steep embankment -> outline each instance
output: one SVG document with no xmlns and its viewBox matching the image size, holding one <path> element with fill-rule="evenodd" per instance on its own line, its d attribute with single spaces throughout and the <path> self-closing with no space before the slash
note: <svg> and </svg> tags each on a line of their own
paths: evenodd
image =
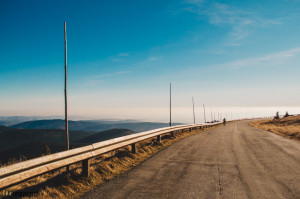
<svg viewBox="0 0 300 199">
<path fill-rule="evenodd" d="M 58 129 L 21 129 L 5 128 L 7 129 L 1 131 L 0 134 L 0 151 L 2 151 L 17 147 L 26 144 L 33 142 L 42 142 L 61 143 L 65 143 L 65 134 L 64 130 Z M 90 135 L 94 134 L 94 132 L 76 131 L 70 131 L 70 140 L 71 144 L 74 141 Z"/>
<path fill-rule="evenodd" d="M 0 126 L 0 164 L 12 163 L 16 161 L 20 161 L 37 157 L 41 156 L 46 154 L 59 152 L 65 150 L 65 134 L 64 130 L 58 129 L 16 129 Z M 134 132 L 127 129 L 112 129 L 107 131 L 97 132 L 75 131 L 69 131 L 70 144 L 70 148 L 74 148 L 110 139 L 127 135 L 133 134 Z"/>
</svg>

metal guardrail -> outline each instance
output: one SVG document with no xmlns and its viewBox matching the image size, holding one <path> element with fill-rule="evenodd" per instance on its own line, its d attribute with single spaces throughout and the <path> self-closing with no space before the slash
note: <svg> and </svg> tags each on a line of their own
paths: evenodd
<svg viewBox="0 0 300 199">
<path fill-rule="evenodd" d="M 0 168 L 0 191 L 20 183 L 32 178 L 46 173 L 54 170 L 68 166 L 75 163 L 82 162 L 82 174 L 85 176 L 89 176 L 90 170 L 90 160 L 104 153 L 130 145 L 134 154 L 136 151 L 136 143 L 153 137 L 157 137 L 157 140 L 160 141 L 162 135 L 169 133 L 173 136 L 175 131 L 181 131 L 183 132 L 188 129 L 190 131 L 197 128 L 202 128 L 214 126 L 221 123 L 211 123 L 209 124 L 204 124 L 182 125 L 175 126 L 162 128 L 157 129 L 134 134 L 120 137 L 96 143 L 86 146 L 41 157 L 25 161 L 11 165 Z"/>
</svg>

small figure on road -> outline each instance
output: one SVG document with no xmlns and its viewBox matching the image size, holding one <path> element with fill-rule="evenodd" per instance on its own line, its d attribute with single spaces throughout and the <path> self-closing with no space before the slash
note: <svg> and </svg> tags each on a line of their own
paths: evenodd
<svg viewBox="0 0 300 199">
<path fill-rule="evenodd" d="M 224 117 L 223 121 L 225 127 L 226 124 L 226 119 Z"/>
</svg>

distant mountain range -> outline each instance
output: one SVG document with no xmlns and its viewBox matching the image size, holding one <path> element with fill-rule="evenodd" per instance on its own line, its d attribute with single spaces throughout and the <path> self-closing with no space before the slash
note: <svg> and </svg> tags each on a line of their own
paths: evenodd
<svg viewBox="0 0 300 199">
<path fill-rule="evenodd" d="M 27 121 L 31 121 L 36 120 L 47 119 L 45 118 L 39 117 L 35 117 L 19 116 L 0 116 L 0 125 L 6 126 L 10 126 L 16 124 Z M 50 119 L 49 117 L 48 119 Z"/>
<path fill-rule="evenodd" d="M 135 132 L 140 132 L 149 130 L 164 127 L 166 127 L 170 124 L 166 123 L 144 122 L 128 122 L 122 121 L 124 122 L 116 121 L 115 122 L 109 121 L 102 121 L 91 120 L 87 121 L 69 121 L 69 129 L 71 130 L 84 131 L 102 131 L 111 129 L 120 128 L 129 129 Z M 30 121 L 24 122 L 10 126 L 11 128 L 26 129 L 64 129 L 64 124 L 65 126 L 64 120 L 58 119 L 55 119 L 51 120 L 40 120 Z M 179 123 L 175 124 L 173 125 L 179 125 Z"/>
<path fill-rule="evenodd" d="M 59 119 L 63 119 L 63 116 L 0 116 L 0 125 L 7 126 L 11 126 L 22 122 L 38 120 L 46 120 Z M 140 121 L 134 120 L 108 120 L 110 119 L 102 120 L 92 120 L 86 119 L 83 121 L 92 121 L 100 123 L 108 124 L 115 123 L 136 123 Z M 69 119 L 78 121 L 82 120 L 82 117 L 78 116 L 70 116 Z"/>
</svg>

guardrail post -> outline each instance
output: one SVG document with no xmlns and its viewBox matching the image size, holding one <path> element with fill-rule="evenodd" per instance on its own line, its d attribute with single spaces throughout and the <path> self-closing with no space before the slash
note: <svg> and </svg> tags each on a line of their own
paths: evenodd
<svg viewBox="0 0 300 199">
<path fill-rule="evenodd" d="M 157 142 L 160 142 L 161 140 L 161 135 L 158 135 L 157 138 Z"/>
<path fill-rule="evenodd" d="M 91 159 L 85 159 L 87 160 L 83 160 L 82 163 L 82 175 L 85 177 L 89 177 L 90 173 L 90 165 Z"/>
<path fill-rule="evenodd" d="M 70 165 L 67 165 L 66 168 L 66 173 L 69 174 L 70 172 Z"/>
<path fill-rule="evenodd" d="M 172 137 L 176 137 L 174 135 L 174 131 L 172 131 L 171 133 L 170 131 L 170 136 Z"/>
<path fill-rule="evenodd" d="M 136 143 L 132 143 L 134 144 L 131 144 L 131 149 L 132 153 L 134 153 L 135 155 L 136 151 Z"/>
</svg>

